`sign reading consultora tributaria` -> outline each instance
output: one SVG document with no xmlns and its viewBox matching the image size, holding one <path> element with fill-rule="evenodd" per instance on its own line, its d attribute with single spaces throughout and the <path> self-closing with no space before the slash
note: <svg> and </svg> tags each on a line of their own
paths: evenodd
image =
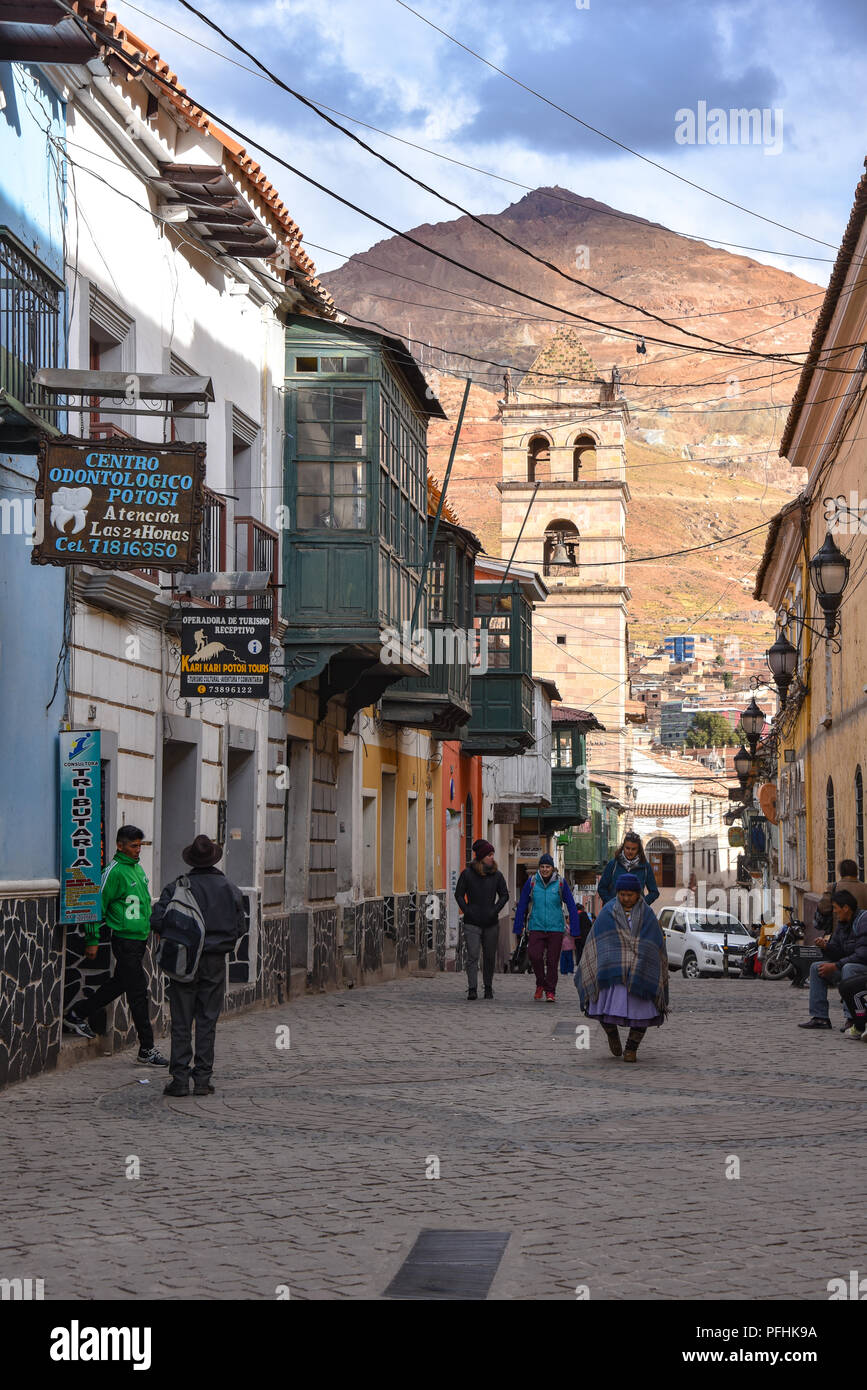
<svg viewBox="0 0 867 1390">
<path fill-rule="evenodd" d="M 116 570 L 150 568 L 190 572 L 196 569 L 201 529 L 205 447 L 203 443 L 159 445 L 130 439 L 95 442 L 64 436 L 40 443 L 36 495 L 42 506 L 41 540 L 32 549 L 32 563 L 61 565 L 84 564 Z"/>
</svg>

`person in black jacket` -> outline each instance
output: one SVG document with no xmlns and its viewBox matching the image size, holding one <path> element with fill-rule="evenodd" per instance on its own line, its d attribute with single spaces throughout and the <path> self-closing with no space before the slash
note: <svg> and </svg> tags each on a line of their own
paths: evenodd
<svg viewBox="0 0 867 1390">
<path fill-rule="evenodd" d="M 824 962 L 814 962 L 810 969 L 809 1020 L 799 1024 L 800 1029 L 831 1030 L 828 1001 L 828 986 L 854 983 L 867 985 L 867 912 L 859 912 L 855 897 L 845 889 L 831 893 L 832 910 L 836 925 L 830 940 L 826 937 L 819 937 L 815 944 L 823 950 Z M 843 994 L 844 1030 L 852 1026 L 851 997 Z"/>
<path fill-rule="evenodd" d="M 168 980 L 168 992 L 171 1014 L 171 1081 L 164 1089 L 164 1094 L 171 1096 L 188 1096 L 192 1062 L 193 1095 L 202 1096 L 214 1093 L 211 1077 L 214 1063 L 215 1031 L 224 1000 L 226 975 L 226 957 L 245 930 L 244 902 L 240 890 L 215 866 L 224 850 L 204 835 L 199 835 L 182 852 L 183 860 L 192 867 L 188 877 L 191 892 L 201 910 L 205 926 L 204 944 L 195 978 L 187 982 Z M 172 880 L 165 888 L 151 912 L 151 925 L 158 937 L 161 923 L 173 895 L 177 880 Z M 193 1064 L 192 1026 L 196 1022 L 195 1059 Z"/>
<path fill-rule="evenodd" d="M 461 874 L 456 886 L 454 895 L 463 916 L 463 923 L 468 987 L 467 1000 L 477 1000 L 478 963 L 481 951 L 483 960 L 484 999 L 493 999 L 493 982 L 499 931 L 497 918 L 510 897 L 504 877 L 496 865 L 494 848 L 488 841 L 478 840 L 473 845 L 473 860 Z"/>
</svg>

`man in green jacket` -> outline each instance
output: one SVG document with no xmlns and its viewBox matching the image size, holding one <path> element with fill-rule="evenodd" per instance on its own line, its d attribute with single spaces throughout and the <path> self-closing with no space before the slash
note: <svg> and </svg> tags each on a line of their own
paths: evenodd
<svg viewBox="0 0 867 1390">
<path fill-rule="evenodd" d="M 89 1020 L 124 993 L 127 999 L 140 1044 L 137 1062 L 143 1065 L 168 1066 L 168 1060 L 156 1049 L 148 1009 L 148 983 L 143 964 L 150 928 L 151 902 L 147 878 L 139 862 L 144 832 L 135 826 L 125 825 L 117 831 L 117 853 L 103 875 L 101 887 L 102 920 L 111 931 L 111 945 L 116 964 L 114 976 L 94 992 L 78 1008 L 66 1012 L 65 1023 L 70 1030 L 88 1038 L 96 1036 Z M 98 952 L 101 923 L 86 924 L 86 958 L 93 959 Z"/>
</svg>

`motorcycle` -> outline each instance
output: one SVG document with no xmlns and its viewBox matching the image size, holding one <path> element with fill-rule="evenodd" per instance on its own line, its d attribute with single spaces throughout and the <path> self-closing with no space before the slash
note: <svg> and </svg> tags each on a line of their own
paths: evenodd
<svg viewBox="0 0 867 1390">
<path fill-rule="evenodd" d="M 777 980 L 787 978 L 794 974 L 796 966 L 793 950 L 803 939 L 806 927 L 804 922 L 794 917 L 792 907 L 783 909 L 789 914 L 789 919 L 776 934 L 769 945 L 762 967 L 762 978 Z"/>
</svg>

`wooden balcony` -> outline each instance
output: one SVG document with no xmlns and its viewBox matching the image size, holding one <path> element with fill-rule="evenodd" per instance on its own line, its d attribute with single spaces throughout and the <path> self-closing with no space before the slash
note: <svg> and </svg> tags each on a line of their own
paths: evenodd
<svg viewBox="0 0 867 1390">
<path fill-rule="evenodd" d="M 272 613 L 272 621 L 278 617 L 281 607 L 277 597 L 281 591 L 276 587 L 279 583 L 279 534 L 250 516 L 235 517 L 235 568 L 240 571 L 268 572 L 271 592 L 267 594 L 237 595 L 233 607 L 254 611 Z"/>
</svg>

